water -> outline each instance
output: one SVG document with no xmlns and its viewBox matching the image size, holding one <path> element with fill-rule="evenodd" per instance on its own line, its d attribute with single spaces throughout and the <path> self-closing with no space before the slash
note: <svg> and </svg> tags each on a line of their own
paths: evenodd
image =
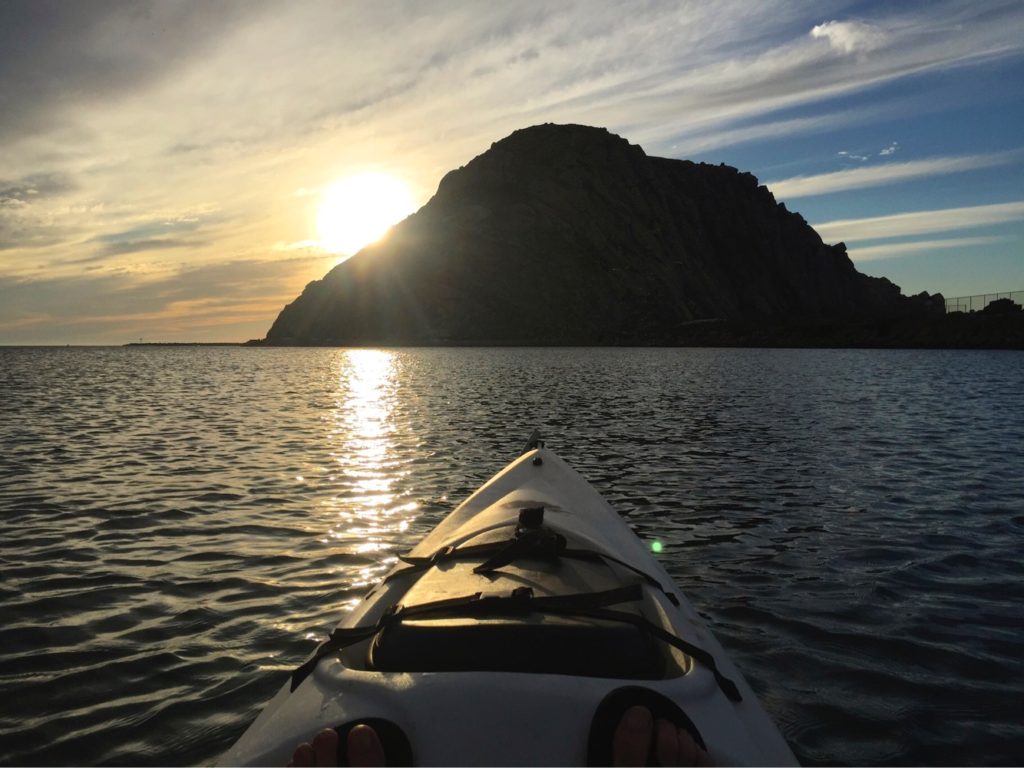
<svg viewBox="0 0 1024 768">
<path fill-rule="evenodd" d="M 1024 762 L 1024 579 L 1024 354 L 1013 352 L 721 350 L 373 350 L 206 348 L 0 349 L 0 563 L 0 761 L 4 764 L 181 764 L 210 762 L 238 736 L 298 663 L 396 557 L 515 454 L 534 426 L 627 517 L 642 536 L 664 542 L 661 560 L 704 615 L 804 763 L 1001 764 Z"/>
</svg>

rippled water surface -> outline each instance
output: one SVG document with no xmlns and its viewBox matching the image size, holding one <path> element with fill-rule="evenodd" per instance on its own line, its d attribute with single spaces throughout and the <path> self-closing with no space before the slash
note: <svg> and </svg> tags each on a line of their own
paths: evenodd
<svg viewBox="0 0 1024 768">
<path fill-rule="evenodd" d="M 662 561 L 705 616 L 804 763 L 1024 763 L 1024 354 L 1011 352 L 720 350 L 372 350 L 209 348 L 0 348 L 0 564 L 0 764 L 181 764 L 210 762 L 239 735 L 294 668 L 372 582 L 456 504 L 514 456 L 534 426 L 628 518 L 640 535 L 663 541 Z"/>
</svg>

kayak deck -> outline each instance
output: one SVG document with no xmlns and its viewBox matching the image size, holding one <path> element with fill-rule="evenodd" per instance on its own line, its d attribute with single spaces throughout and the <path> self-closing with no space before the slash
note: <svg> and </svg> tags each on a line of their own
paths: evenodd
<svg viewBox="0 0 1024 768">
<path fill-rule="evenodd" d="M 666 665 L 658 643 L 635 626 L 604 619 L 534 613 L 470 619 L 457 616 L 402 621 L 378 634 L 371 646 L 367 667 L 384 671 L 448 672 L 453 671 L 496 671 L 547 674 L 585 675 L 632 679 L 662 678 Z M 489 578 L 473 572 L 473 562 L 450 562 L 426 572 L 404 598 L 413 605 L 479 592 L 500 596 L 518 589 L 530 589 L 533 595 L 556 595 L 564 570 L 577 570 L 571 581 L 584 581 L 589 574 L 594 585 L 603 576 L 609 590 L 614 587 L 606 565 L 574 562 L 563 565 L 542 560 L 522 560 Z"/>
<path fill-rule="evenodd" d="M 410 739 L 416 764 L 585 764 L 588 735 L 596 707 L 613 692 L 636 684 L 677 704 L 701 734 L 716 764 L 795 764 L 795 758 L 745 682 L 679 590 L 643 544 L 596 491 L 552 451 L 540 447 L 525 454 L 496 475 L 439 524 L 380 584 L 373 588 L 318 651 L 293 676 L 234 747 L 222 757 L 223 764 L 284 764 L 293 747 L 320 729 L 376 716 L 396 723 Z"/>
</svg>

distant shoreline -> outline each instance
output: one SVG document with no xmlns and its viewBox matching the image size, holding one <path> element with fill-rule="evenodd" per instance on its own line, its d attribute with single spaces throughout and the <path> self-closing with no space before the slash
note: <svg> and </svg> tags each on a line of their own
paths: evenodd
<svg viewBox="0 0 1024 768">
<path fill-rule="evenodd" d="M 197 346 L 213 346 L 217 347 L 230 346 L 243 346 L 245 342 L 132 342 L 121 345 L 124 347 L 166 347 L 170 346 L 179 347 L 186 346 L 190 347 Z"/>
<path fill-rule="evenodd" d="M 165 342 L 114 344 L 0 344 L 0 349 L 20 349 L 43 348 L 51 349 L 76 348 L 82 349 L 155 347 L 163 348 L 204 347 L 255 347 L 269 349 L 529 349 L 720 349 L 778 349 L 901 350 L 1002 351 L 1024 351 L 1024 343 L 1012 341 L 986 344 L 961 342 L 946 344 L 903 341 L 851 343 L 829 342 L 804 342 L 790 339 L 771 342 L 744 340 L 721 340 L 691 341 L 687 343 L 629 343 L 607 344 L 567 343 L 492 342 L 401 343 L 396 341 L 372 343 L 311 343 L 273 344 L 246 342 Z"/>
</svg>

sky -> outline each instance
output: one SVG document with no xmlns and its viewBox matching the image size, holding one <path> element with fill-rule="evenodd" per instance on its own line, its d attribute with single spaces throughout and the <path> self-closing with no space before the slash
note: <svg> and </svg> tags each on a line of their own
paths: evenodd
<svg viewBox="0 0 1024 768">
<path fill-rule="evenodd" d="M 462 165 L 516 129 L 547 122 L 604 126 L 652 155 L 731 165 L 754 174 L 830 243 L 844 241 L 859 271 L 891 279 L 907 293 L 942 292 L 946 297 L 1024 289 L 1024 2 L 871 2 L 760 0 L 625 3 L 582 0 L 495 2 L 264 2 L 257 0 L 126 2 L 7 0 L 0 4 L 0 344 L 120 344 L 132 341 L 239 341 L 263 337 L 281 308 L 346 256 L 328 249 L 317 224 L 324 197 L 345 178 L 373 173 L 403 181 L 416 208 L 430 199 L 444 173 Z"/>
</svg>

